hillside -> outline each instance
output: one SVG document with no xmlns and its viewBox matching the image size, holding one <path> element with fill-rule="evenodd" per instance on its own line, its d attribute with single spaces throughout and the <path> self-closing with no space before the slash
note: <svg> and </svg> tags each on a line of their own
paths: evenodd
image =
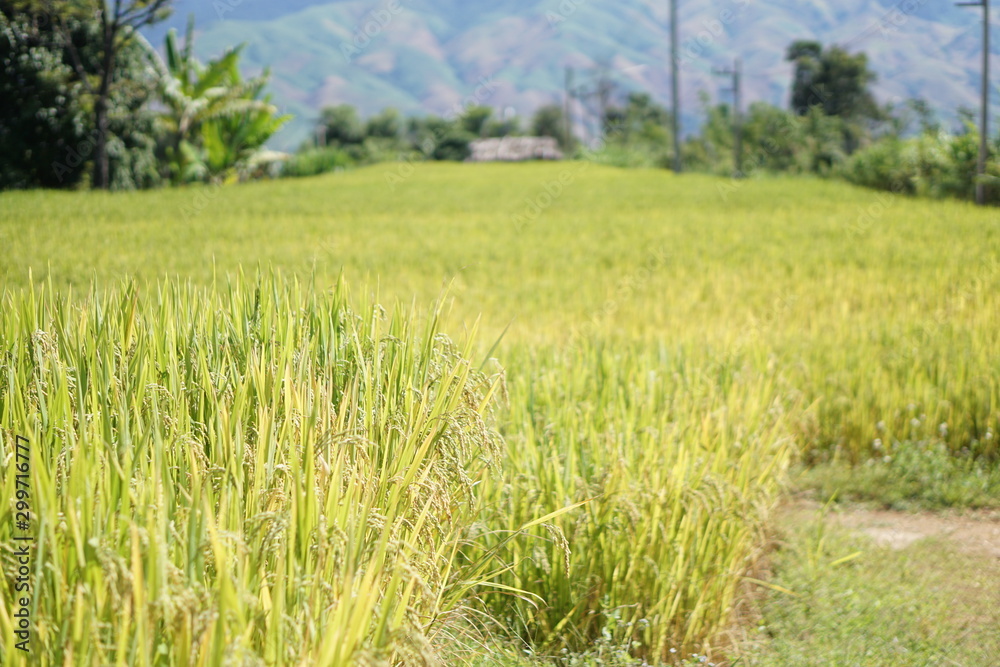
<svg viewBox="0 0 1000 667">
<path fill-rule="evenodd" d="M 191 12 L 197 17 L 199 56 L 208 57 L 235 43 L 247 43 L 244 62 L 250 69 L 272 68 L 274 101 L 297 117 L 272 143 L 279 148 L 293 147 L 306 136 L 321 106 L 347 102 L 369 114 L 390 105 L 410 114 L 447 112 L 476 91 L 483 79 L 493 82 L 483 103 L 524 114 L 561 96 L 566 65 L 576 67 L 578 84 L 590 82 L 595 67 L 606 66 L 622 89 L 640 88 L 665 101 L 669 95 L 668 2 L 661 0 L 500 0 L 483 7 L 457 0 L 337 0 L 293 0 L 279 4 L 258 0 L 218 0 L 212 3 L 179 0 L 170 20 L 146 31 L 158 47 L 168 27 L 182 27 Z M 725 94 L 725 81 L 712 75 L 712 68 L 727 65 L 737 55 L 745 60 L 745 99 L 785 104 L 791 68 L 783 59 L 785 47 L 794 39 L 813 38 L 868 52 L 879 78 L 875 86 L 879 99 L 885 102 L 920 96 L 932 101 L 944 118 L 952 118 L 957 107 L 977 104 L 980 35 L 978 11 L 922 0 L 846 0 L 836 3 L 825 0 L 713 0 L 681 3 L 683 124 L 687 132 L 699 126 L 698 91 L 707 91 L 714 99 Z"/>
</svg>

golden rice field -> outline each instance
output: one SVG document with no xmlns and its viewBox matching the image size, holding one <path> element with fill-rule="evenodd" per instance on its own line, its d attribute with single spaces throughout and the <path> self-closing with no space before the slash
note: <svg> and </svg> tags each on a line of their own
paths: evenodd
<svg viewBox="0 0 1000 667">
<path fill-rule="evenodd" d="M 473 664 L 497 646 L 555 656 L 606 641 L 655 662 L 693 653 L 724 657 L 750 591 L 768 585 L 758 565 L 768 543 L 769 519 L 791 463 L 892 457 L 905 448 L 943 445 L 959 456 L 996 457 L 1000 415 L 1000 228 L 995 214 L 961 203 L 903 199 L 818 180 L 775 178 L 749 181 L 569 164 L 381 166 L 314 179 L 128 194 L 28 192 L 0 194 L 0 457 L 1 663 L 6 664 L 154 665 Z M 32 537 L 29 656 L 18 649 L 17 535 Z M 17 528 L 19 479 L 26 479 L 31 530 Z M 17 435 L 31 442 L 28 478 L 18 478 Z"/>
</svg>

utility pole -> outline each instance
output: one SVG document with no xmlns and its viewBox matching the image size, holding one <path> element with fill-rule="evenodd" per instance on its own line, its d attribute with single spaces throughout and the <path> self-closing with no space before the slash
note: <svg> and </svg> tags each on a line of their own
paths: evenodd
<svg viewBox="0 0 1000 667">
<path fill-rule="evenodd" d="M 966 7 L 983 7 L 983 36 L 981 98 L 980 143 L 977 167 L 976 196 L 977 204 L 984 205 L 986 201 L 985 184 L 986 165 L 988 154 L 988 118 L 989 96 L 989 55 L 990 51 L 989 28 L 989 0 L 978 0 L 974 2 L 957 2 L 955 6 Z"/>
<path fill-rule="evenodd" d="M 670 33 L 671 69 L 672 124 L 674 143 L 674 173 L 680 173 L 682 169 L 681 158 L 680 114 L 679 85 L 678 31 L 678 21 L 677 0 L 670 0 Z"/>
<path fill-rule="evenodd" d="M 742 68 L 742 62 L 740 58 L 736 58 L 733 67 L 712 70 L 717 75 L 732 77 L 732 92 L 734 97 L 733 112 L 734 154 L 734 177 L 738 178 L 742 177 L 742 116 L 741 103 L 742 95 L 741 90 Z"/>
<path fill-rule="evenodd" d="M 603 64 L 598 67 L 598 77 L 595 92 L 598 104 L 599 118 L 599 135 L 602 141 L 607 140 L 607 114 L 611 101 L 614 90 L 614 83 L 610 77 L 608 65 Z"/>
<path fill-rule="evenodd" d="M 572 115 L 571 102 L 573 94 L 573 84 L 574 72 L 571 66 L 565 67 L 565 85 L 564 108 L 564 151 L 569 152 L 572 145 Z"/>
</svg>

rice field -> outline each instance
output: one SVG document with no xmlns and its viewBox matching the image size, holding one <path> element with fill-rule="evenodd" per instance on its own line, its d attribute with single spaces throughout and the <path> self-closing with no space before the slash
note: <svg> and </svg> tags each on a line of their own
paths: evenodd
<svg viewBox="0 0 1000 667">
<path fill-rule="evenodd" d="M 0 658 L 4 664 L 472 664 L 499 643 L 544 657 L 606 643 L 654 661 L 726 653 L 750 592 L 767 584 L 758 568 L 788 467 L 797 461 L 860 464 L 911 448 L 946 447 L 958 457 L 997 457 L 1000 234 L 995 213 L 961 203 L 906 199 L 819 180 L 777 178 L 743 181 L 566 163 L 518 165 L 384 165 L 313 179 L 129 194 L 29 192 L 0 194 L 0 452 L 2 456 Z M 16 435 L 29 438 L 33 533 L 30 657 L 16 648 Z"/>
</svg>

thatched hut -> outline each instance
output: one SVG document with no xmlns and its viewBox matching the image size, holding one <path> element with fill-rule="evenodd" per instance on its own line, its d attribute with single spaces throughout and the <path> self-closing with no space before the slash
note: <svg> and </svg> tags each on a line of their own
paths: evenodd
<svg viewBox="0 0 1000 667">
<path fill-rule="evenodd" d="M 558 160 L 563 158 L 563 154 L 559 149 L 556 139 L 549 137 L 505 137 L 474 140 L 470 144 L 471 155 L 466 160 L 472 162 L 547 160 Z"/>
</svg>

